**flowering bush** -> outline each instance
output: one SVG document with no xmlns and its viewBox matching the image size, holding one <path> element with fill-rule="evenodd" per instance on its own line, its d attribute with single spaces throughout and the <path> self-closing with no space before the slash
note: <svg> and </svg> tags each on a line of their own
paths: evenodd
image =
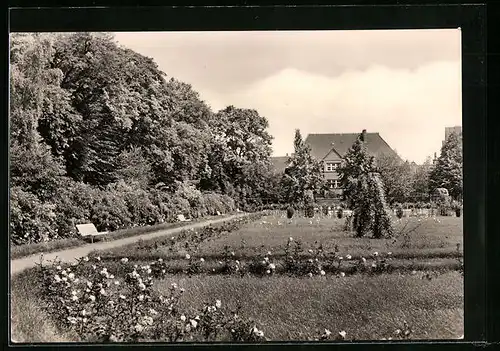
<svg viewBox="0 0 500 351">
<path fill-rule="evenodd" d="M 220 337 L 233 341 L 265 341 L 264 335 L 251 320 L 241 318 L 234 312 L 229 313 L 222 308 L 222 302 L 216 299 L 215 304 L 205 304 L 202 309 L 192 316 L 180 311 L 179 302 L 184 291 L 173 282 L 165 297 L 152 290 L 154 272 L 161 267 L 161 259 L 154 265 L 132 266 L 127 258 L 122 258 L 120 262 L 128 272 L 120 277 L 106 268 L 99 257 L 92 259 L 85 257 L 72 266 L 63 265 L 59 262 L 54 262 L 50 265 L 40 265 L 40 271 L 45 294 L 46 307 L 57 319 L 62 327 L 68 328 L 77 333 L 83 341 L 120 342 L 159 341 L 216 340 Z"/>
<path fill-rule="evenodd" d="M 253 274 L 261 276 L 274 274 L 276 271 L 276 264 L 272 262 L 273 261 L 269 258 L 273 256 L 270 250 L 264 255 L 259 255 L 254 258 L 248 267 L 248 271 Z"/>
</svg>

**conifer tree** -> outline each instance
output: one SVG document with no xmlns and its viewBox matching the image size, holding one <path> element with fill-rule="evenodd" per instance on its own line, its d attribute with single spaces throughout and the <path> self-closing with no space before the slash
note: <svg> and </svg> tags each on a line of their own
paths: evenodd
<svg viewBox="0 0 500 351">
<path fill-rule="evenodd" d="M 313 158 L 310 153 L 310 147 L 303 140 L 299 129 L 295 131 L 294 148 L 294 154 L 289 158 L 287 166 L 284 173 L 282 181 L 285 197 L 290 204 L 294 204 L 300 206 L 305 206 L 311 204 L 314 200 L 314 196 L 310 195 L 317 193 L 322 187 L 324 183 L 320 163 Z"/>
<path fill-rule="evenodd" d="M 360 134 L 354 144 L 347 152 L 339 169 L 341 183 L 344 190 L 344 198 L 349 206 L 353 211 L 353 217 L 352 224 L 357 237 L 365 236 L 368 232 L 372 232 L 374 237 L 378 238 L 391 236 L 393 232 L 383 182 L 374 164 L 374 158 L 368 154 L 366 147 L 364 143 L 363 134 Z"/>
</svg>

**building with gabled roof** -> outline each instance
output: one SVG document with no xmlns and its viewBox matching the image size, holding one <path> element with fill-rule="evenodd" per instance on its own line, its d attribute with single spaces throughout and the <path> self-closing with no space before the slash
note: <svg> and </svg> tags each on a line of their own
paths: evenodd
<svg viewBox="0 0 500 351">
<path fill-rule="evenodd" d="M 324 177 L 333 193 L 337 194 L 341 194 L 342 190 L 340 187 L 340 177 L 336 170 L 339 166 L 343 157 L 355 142 L 360 133 L 332 133 L 324 134 L 320 134 L 310 134 L 306 137 L 305 142 L 311 149 L 311 154 L 314 158 L 322 163 Z M 399 157 L 397 154 L 378 133 L 368 133 L 364 129 L 362 132 L 364 141 L 368 152 L 371 156 L 387 155 Z M 288 156 L 284 157 L 273 157 L 272 160 L 276 172 L 283 172 L 287 164 Z"/>
</svg>

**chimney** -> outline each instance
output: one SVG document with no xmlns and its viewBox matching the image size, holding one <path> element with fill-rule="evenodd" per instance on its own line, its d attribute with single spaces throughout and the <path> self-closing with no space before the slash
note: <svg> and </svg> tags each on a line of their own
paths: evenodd
<svg viewBox="0 0 500 351">
<path fill-rule="evenodd" d="M 366 140 L 366 129 L 363 129 L 362 132 L 362 141 L 365 142 Z"/>
</svg>

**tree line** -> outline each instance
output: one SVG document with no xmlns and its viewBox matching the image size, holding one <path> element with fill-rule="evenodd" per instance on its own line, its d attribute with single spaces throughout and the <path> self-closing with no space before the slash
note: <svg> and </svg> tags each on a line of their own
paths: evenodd
<svg viewBox="0 0 500 351">
<path fill-rule="evenodd" d="M 74 235 L 74 223 L 93 221 L 99 230 L 113 230 L 135 225 L 152 224 L 173 219 L 175 214 L 184 213 L 193 217 L 256 204 L 266 193 L 269 184 L 266 180 L 272 171 L 270 160 L 272 138 L 267 131 L 268 121 L 256 111 L 230 106 L 214 113 L 191 86 L 161 72 L 154 61 L 131 50 L 118 46 L 112 35 L 104 33 L 40 34 L 11 34 L 10 52 L 10 144 L 11 236 L 13 243 L 35 242 Z"/>
<path fill-rule="evenodd" d="M 432 161 L 429 156 L 423 164 L 417 165 L 404 160 L 396 153 L 370 156 L 364 144 L 363 136 L 361 132 L 357 139 L 344 156 L 338 169 L 340 186 L 343 190 L 340 199 L 350 208 L 354 207 L 357 189 L 359 180 L 371 173 L 377 173 L 377 180 L 372 180 L 382 186 L 384 201 L 390 206 L 406 203 L 429 203 L 433 192 L 439 188 L 447 189 L 452 199 L 459 202 L 463 199 L 463 192 L 462 134 L 452 133 L 443 144 L 438 158 Z M 278 175 L 281 195 L 275 195 L 286 203 L 294 203 L 298 208 L 314 202 L 314 196 L 321 197 L 329 191 L 322 176 L 322 163 L 312 158 L 309 147 L 302 138 L 300 130 L 296 130 L 294 145 L 295 152 L 289 158 L 283 175 Z"/>
</svg>

